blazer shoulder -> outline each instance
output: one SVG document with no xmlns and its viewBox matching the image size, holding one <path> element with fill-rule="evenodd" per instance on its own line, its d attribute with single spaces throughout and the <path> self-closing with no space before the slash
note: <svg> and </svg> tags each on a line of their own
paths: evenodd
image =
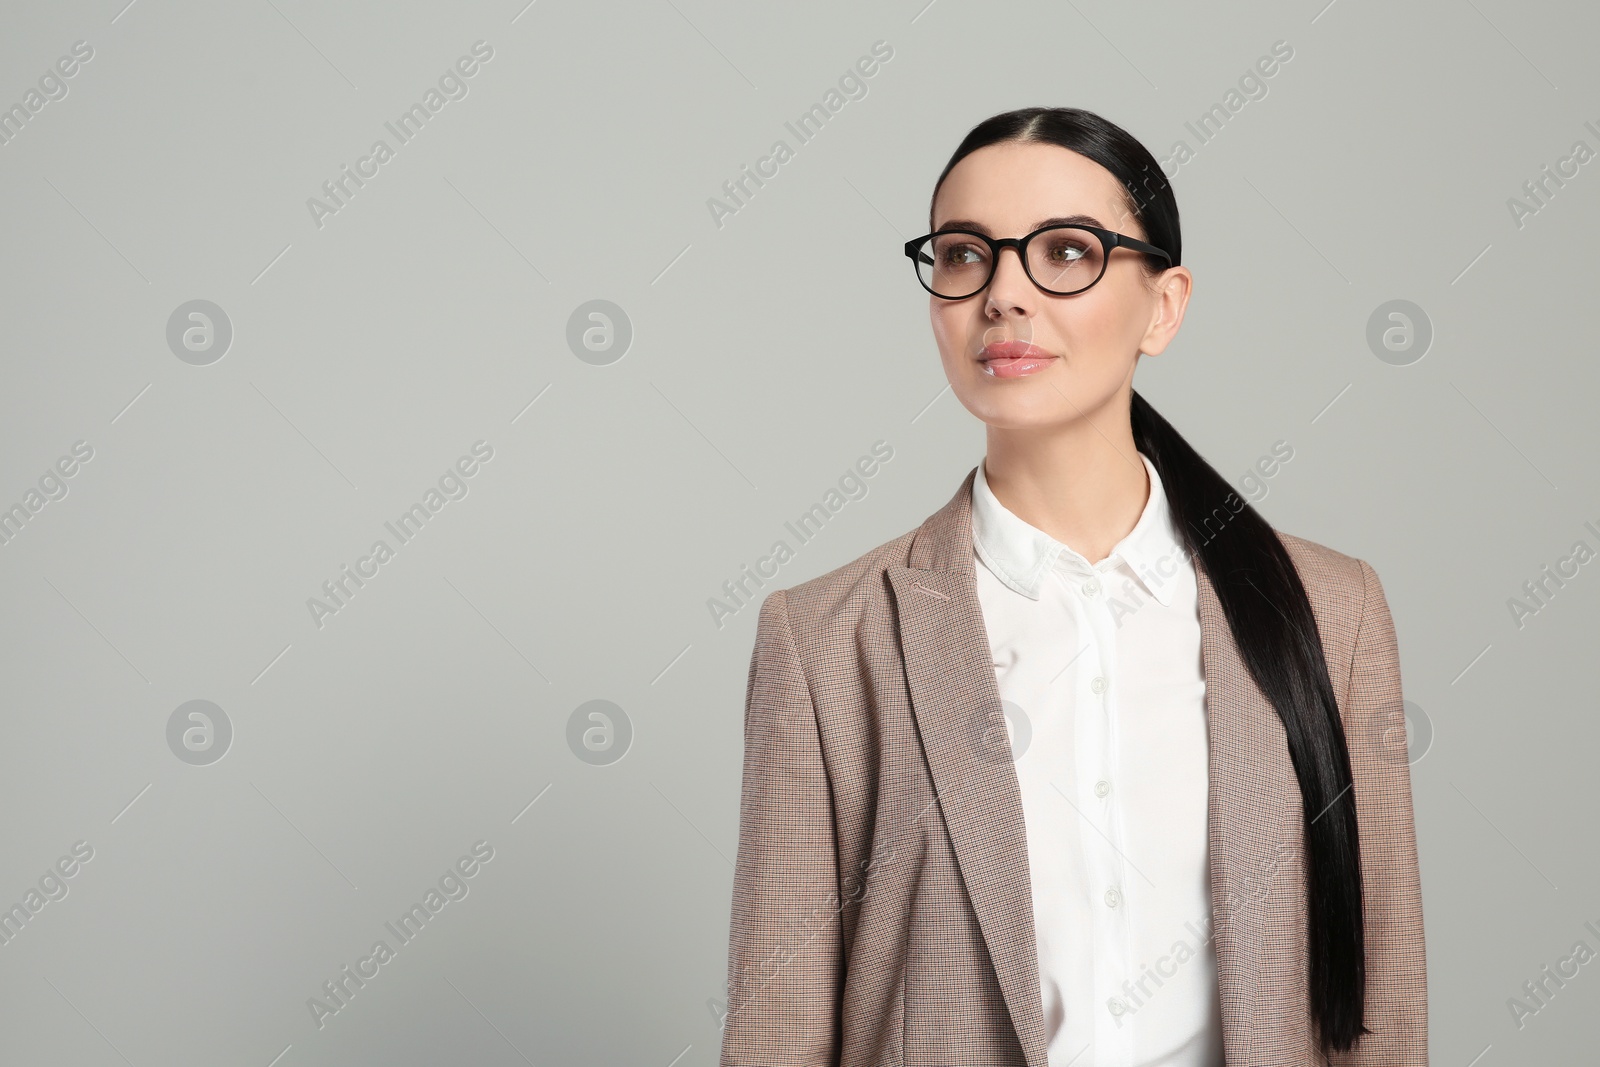
<svg viewBox="0 0 1600 1067">
<path fill-rule="evenodd" d="M 1363 567 L 1371 567 L 1359 559 L 1317 542 L 1280 530 L 1274 530 L 1300 574 L 1309 595 L 1315 591 L 1342 600 L 1352 595 L 1358 612 L 1367 582 Z"/>
<path fill-rule="evenodd" d="M 1347 682 L 1357 639 L 1365 618 L 1371 618 L 1385 595 L 1375 569 L 1367 562 L 1311 540 L 1275 530 L 1300 575 L 1321 633 L 1330 664 L 1339 664 L 1341 675 Z"/>
<path fill-rule="evenodd" d="M 891 565 L 907 563 L 912 542 L 919 530 L 915 528 L 873 548 L 854 559 L 827 572 L 779 591 L 784 595 L 791 623 L 797 630 L 817 628 L 834 629 L 841 623 L 852 623 L 862 617 L 866 605 L 884 592 L 886 571 Z"/>
</svg>

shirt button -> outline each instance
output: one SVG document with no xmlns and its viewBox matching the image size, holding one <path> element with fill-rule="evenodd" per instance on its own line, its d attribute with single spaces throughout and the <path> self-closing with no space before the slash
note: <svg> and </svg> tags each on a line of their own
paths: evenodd
<svg viewBox="0 0 1600 1067">
<path fill-rule="evenodd" d="M 1104 780 L 1100 780 L 1095 784 L 1094 791 L 1097 797 L 1105 797 L 1110 791 L 1110 785 L 1108 781 Z"/>
<path fill-rule="evenodd" d="M 1096 694 L 1103 694 L 1108 687 L 1108 681 L 1104 676 L 1100 676 L 1093 679 L 1090 686 L 1092 691 Z"/>
<path fill-rule="evenodd" d="M 1091 597 L 1095 596 L 1100 591 L 1100 586 L 1097 580 L 1092 579 L 1082 585 L 1082 590 L 1085 595 Z"/>
<path fill-rule="evenodd" d="M 1104 899 L 1108 907 L 1115 908 L 1119 906 L 1121 902 L 1121 895 L 1116 888 L 1111 888 L 1106 891 Z"/>
<path fill-rule="evenodd" d="M 1115 1016 L 1119 1016 L 1124 1013 L 1125 1007 L 1119 999 L 1113 997 L 1108 1000 L 1108 1008 L 1111 1014 Z"/>
</svg>

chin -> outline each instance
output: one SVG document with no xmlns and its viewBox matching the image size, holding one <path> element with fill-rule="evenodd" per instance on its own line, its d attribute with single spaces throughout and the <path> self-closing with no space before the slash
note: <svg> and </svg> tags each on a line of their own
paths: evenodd
<svg viewBox="0 0 1600 1067">
<path fill-rule="evenodd" d="M 1031 390 L 1035 395 L 1030 399 L 1018 395 L 1000 396 L 991 391 L 979 390 L 976 394 L 958 394 L 958 398 L 968 412 L 989 426 L 1004 429 L 1021 429 L 1047 426 L 1069 420 L 1076 413 L 1069 409 L 1063 412 L 1060 395 L 1051 389 L 1048 397 Z"/>
</svg>

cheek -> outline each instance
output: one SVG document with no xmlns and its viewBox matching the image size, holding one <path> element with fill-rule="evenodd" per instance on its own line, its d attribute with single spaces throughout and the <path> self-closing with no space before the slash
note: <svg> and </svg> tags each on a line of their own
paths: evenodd
<svg viewBox="0 0 1600 1067">
<path fill-rule="evenodd" d="M 1137 305 L 1129 299 L 1119 299 L 1115 292 L 1109 290 L 1100 299 L 1082 302 L 1051 316 L 1051 325 L 1066 343 L 1069 349 L 1078 351 L 1086 356 L 1119 357 L 1132 354 L 1126 350 L 1131 345 L 1136 346 L 1142 331 L 1143 321 L 1134 309 Z"/>
<path fill-rule="evenodd" d="M 964 310 L 951 303 L 939 302 L 930 307 L 930 319 L 932 330 L 942 358 L 947 364 L 963 355 L 967 340 L 966 317 Z"/>
</svg>

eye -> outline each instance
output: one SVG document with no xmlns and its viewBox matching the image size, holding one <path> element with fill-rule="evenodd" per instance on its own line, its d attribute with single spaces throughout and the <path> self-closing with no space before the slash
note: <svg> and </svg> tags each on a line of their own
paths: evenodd
<svg viewBox="0 0 1600 1067">
<path fill-rule="evenodd" d="M 1085 243 L 1077 239 L 1057 238 L 1051 242 L 1047 249 L 1047 256 L 1051 262 L 1064 265 L 1074 263 L 1088 255 L 1089 251 Z"/>
<path fill-rule="evenodd" d="M 979 251 L 975 246 L 969 243 L 953 243 L 944 246 L 941 255 L 945 263 L 956 266 L 969 264 L 981 258 Z"/>
</svg>

